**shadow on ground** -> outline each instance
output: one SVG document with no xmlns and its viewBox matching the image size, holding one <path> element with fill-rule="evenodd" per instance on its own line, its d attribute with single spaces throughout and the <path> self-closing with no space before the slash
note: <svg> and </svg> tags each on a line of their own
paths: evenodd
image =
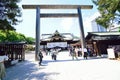
<svg viewBox="0 0 120 80">
<path fill-rule="evenodd" d="M 6 69 L 6 77 L 2 80 L 48 80 L 48 76 L 53 75 L 57 75 L 60 73 L 53 73 L 55 72 L 51 73 L 47 73 L 40 71 L 43 69 L 45 69 L 45 67 L 43 67 L 39 68 L 38 64 L 36 64 L 30 61 L 25 61 L 21 62 L 17 64 Z"/>
<path fill-rule="evenodd" d="M 73 59 L 75 60 L 69 59 L 64 59 L 52 60 L 43 60 L 42 64 L 43 62 L 43 66 L 46 66 L 50 63 L 63 62 L 67 62 L 80 61 L 89 60 L 102 59 L 107 59 L 107 57 L 88 57 L 88 59 L 85 59 L 81 57 L 82 58 L 77 59 L 79 60 Z"/>
</svg>

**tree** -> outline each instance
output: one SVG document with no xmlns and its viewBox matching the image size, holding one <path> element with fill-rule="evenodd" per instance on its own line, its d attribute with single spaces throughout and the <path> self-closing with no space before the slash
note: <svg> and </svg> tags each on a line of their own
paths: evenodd
<svg viewBox="0 0 120 80">
<path fill-rule="evenodd" d="M 0 42 L 19 42 L 23 41 L 26 42 L 26 38 L 24 34 L 18 33 L 16 31 L 10 30 L 6 32 L 2 30 L 0 30 Z"/>
<path fill-rule="evenodd" d="M 16 31 L 8 31 L 6 34 L 6 41 L 9 42 L 17 42 L 26 41 L 26 38 L 23 34 L 15 32 Z"/>
<path fill-rule="evenodd" d="M 35 43 L 35 39 L 31 37 L 26 37 L 26 42 L 29 44 L 34 44 Z"/>
<path fill-rule="evenodd" d="M 96 22 L 106 28 L 110 27 L 110 26 L 114 24 L 112 23 L 116 23 L 119 24 L 120 22 L 120 0 L 92 0 L 95 5 L 98 6 L 98 9 L 101 15 L 101 16 L 96 19 Z"/>
<path fill-rule="evenodd" d="M 12 25 L 16 25 L 20 22 L 22 21 L 18 18 L 22 16 L 21 9 L 17 4 L 17 3 L 21 1 L 19 0 L 0 0 L 0 15 L 1 13 L 0 18 L 0 29 L 3 30 L 15 30 L 14 26 Z"/>
<path fill-rule="evenodd" d="M 29 44 L 34 44 L 35 43 L 35 39 L 31 37 L 26 37 L 25 35 L 12 30 L 10 30 L 6 32 L 4 30 L 0 30 L 0 42 L 23 42 L 21 41 L 26 42 Z"/>
<path fill-rule="evenodd" d="M 0 29 L 0 42 L 1 42 L 5 41 L 6 37 L 6 34 L 2 31 Z"/>
</svg>

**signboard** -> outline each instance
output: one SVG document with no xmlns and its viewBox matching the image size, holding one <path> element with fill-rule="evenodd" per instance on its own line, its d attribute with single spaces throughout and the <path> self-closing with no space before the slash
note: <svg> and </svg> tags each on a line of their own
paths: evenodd
<svg viewBox="0 0 120 80">
<path fill-rule="evenodd" d="M 108 58 L 115 58 L 115 56 L 114 49 L 112 48 L 108 48 L 107 50 L 108 54 Z"/>
<path fill-rule="evenodd" d="M 49 42 L 51 43 L 47 43 L 47 48 L 51 48 L 58 47 L 67 47 L 67 42 Z"/>
</svg>

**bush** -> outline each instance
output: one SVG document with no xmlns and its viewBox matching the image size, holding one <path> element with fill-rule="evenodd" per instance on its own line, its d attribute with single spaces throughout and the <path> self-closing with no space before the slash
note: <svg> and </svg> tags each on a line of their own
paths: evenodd
<svg viewBox="0 0 120 80">
<path fill-rule="evenodd" d="M 35 49 L 36 48 L 32 45 L 27 45 L 26 48 L 27 51 L 34 51 Z"/>
</svg>

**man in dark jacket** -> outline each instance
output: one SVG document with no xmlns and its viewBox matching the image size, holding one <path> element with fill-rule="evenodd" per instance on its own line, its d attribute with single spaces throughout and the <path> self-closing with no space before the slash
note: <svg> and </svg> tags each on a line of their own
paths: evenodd
<svg viewBox="0 0 120 80">
<path fill-rule="evenodd" d="M 41 65 L 43 57 L 43 55 L 41 51 L 39 53 L 39 65 Z"/>
</svg>

